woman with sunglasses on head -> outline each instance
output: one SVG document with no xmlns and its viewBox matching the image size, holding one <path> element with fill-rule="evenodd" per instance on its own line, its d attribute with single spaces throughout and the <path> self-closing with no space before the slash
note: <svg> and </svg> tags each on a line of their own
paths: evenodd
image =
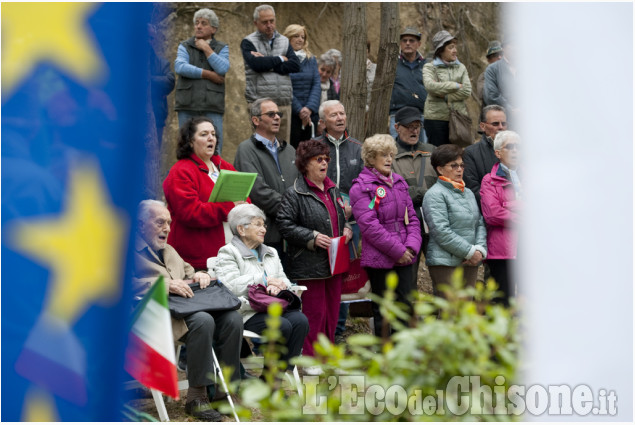
<svg viewBox="0 0 635 425">
<path fill-rule="evenodd" d="M 338 188 L 327 176 L 329 158 L 329 147 L 323 142 L 316 140 L 309 140 L 300 143 L 296 151 L 295 165 L 303 176 L 297 178 L 292 187 L 288 188 L 282 199 L 276 220 L 280 233 L 287 243 L 287 250 L 289 261 L 286 271 L 288 278 L 306 286 L 307 290 L 302 295 L 302 310 L 309 320 L 309 333 L 303 345 L 303 355 L 314 356 L 313 345 L 320 333 L 325 334 L 333 343 L 338 317 L 341 293 L 342 274 L 331 275 L 328 252 L 332 238 L 344 236 L 347 244 L 352 236 L 350 225 L 346 223 L 343 201 Z M 304 372 L 311 374 L 321 374 L 319 367 Z"/>
<path fill-rule="evenodd" d="M 423 208 L 424 219 L 429 228 L 430 238 L 426 254 L 426 261 L 435 292 L 438 293 L 438 284 L 451 284 L 451 277 L 456 267 L 463 266 L 463 280 L 465 285 L 473 286 L 476 281 L 478 266 L 487 257 L 486 242 L 486 229 L 473 193 L 464 187 L 463 176 L 465 165 L 463 161 L 463 149 L 455 145 L 447 144 L 439 147 L 432 153 L 431 164 L 439 177 L 437 181 L 424 195 Z"/>
<path fill-rule="evenodd" d="M 519 157 L 520 137 L 515 131 L 501 131 L 496 136 L 494 142 L 494 153 L 500 162 L 494 165 L 490 173 L 483 178 L 480 189 L 482 212 L 484 220 L 487 226 L 487 234 L 488 264 L 492 275 L 505 297 L 501 300 L 504 305 L 509 305 L 509 298 L 513 296 L 515 287 L 510 275 L 514 266 L 517 252 L 517 232 L 514 226 L 518 223 L 521 198 L 521 184 L 517 173 Z"/>
<path fill-rule="evenodd" d="M 412 309 L 410 299 L 411 293 L 416 290 L 417 275 L 416 264 L 422 241 L 420 226 L 409 192 L 409 187 L 404 178 L 392 171 L 392 165 L 397 149 L 394 138 L 387 134 L 377 134 L 365 140 L 362 146 L 362 156 L 365 167 L 354 181 L 350 194 L 351 206 L 362 236 L 361 264 L 367 272 L 373 293 L 383 298 L 386 287 L 386 277 L 390 271 L 396 272 L 399 281 L 395 290 L 396 301 L 405 305 L 408 312 Z M 384 321 L 379 309 L 379 305 L 372 302 L 375 336 L 386 336 L 391 332 L 390 327 Z"/>
</svg>

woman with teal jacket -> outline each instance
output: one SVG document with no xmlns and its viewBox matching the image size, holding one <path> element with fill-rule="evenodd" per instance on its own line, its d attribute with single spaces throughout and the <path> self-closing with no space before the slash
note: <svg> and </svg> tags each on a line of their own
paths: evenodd
<svg viewBox="0 0 635 425">
<path fill-rule="evenodd" d="M 466 189 L 463 179 L 464 165 L 461 148 L 455 145 L 446 144 L 439 147 L 431 154 L 431 165 L 439 176 L 438 180 L 426 193 L 423 200 L 423 211 L 424 219 L 429 229 L 430 238 L 426 254 L 426 263 L 436 292 L 439 284 L 450 283 L 451 277 L 456 267 L 463 266 L 464 272 L 464 285 L 474 285 L 476 281 L 478 266 L 487 256 L 486 243 L 486 228 L 472 190 Z"/>
</svg>

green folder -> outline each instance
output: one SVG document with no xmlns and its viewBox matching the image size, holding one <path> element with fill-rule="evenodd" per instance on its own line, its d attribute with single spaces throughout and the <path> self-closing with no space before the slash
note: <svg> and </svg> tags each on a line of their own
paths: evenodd
<svg viewBox="0 0 635 425">
<path fill-rule="evenodd" d="M 257 177 L 257 173 L 250 173 L 226 170 L 220 170 L 219 176 L 209 197 L 209 202 L 230 202 L 245 201 L 249 195 L 255 181 Z"/>
</svg>

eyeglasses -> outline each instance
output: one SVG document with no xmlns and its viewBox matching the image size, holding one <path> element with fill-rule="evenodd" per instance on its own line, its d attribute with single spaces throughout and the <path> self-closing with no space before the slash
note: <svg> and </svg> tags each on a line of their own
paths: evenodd
<svg viewBox="0 0 635 425">
<path fill-rule="evenodd" d="M 263 222 L 262 223 L 258 222 L 260 223 L 249 223 L 249 226 L 252 226 L 267 229 L 267 225 Z"/>
<path fill-rule="evenodd" d="M 403 127 L 404 127 L 410 131 L 416 131 L 421 129 L 421 124 L 419 123 L 412 123 L 412 124 L 405 126 L 407 125 L 399 124 Z"/>
<path fill-rule="evenodd" d="M 503 127 L 507 127 L 507 122 L 501 122 L 495 121 L 497 122 L 487 123 L 488 124 L 492 126 L 497 127 L 501 126 Z"/>
<path fill-rule="evenodd" d="M 453 163 L 451 164 L 445 164 L 450 166 L 452 170 L 457 170 L 458 168 L 465 169 L 465 164 L 463 163 Z"/>
<path fill-rule="evenodd" d="M 277 111 L 269 111 L 271 112 L 262 113 L 255 116 L 262 117 L 260 116 L 265 115 L 272 119 L 277 115 L 281 118 L 283 117 L 283 112 Z"/>
<path fill-rule="evenodd" d="M 520 144 L 518 143 L 508 143 L 501 149 L 510 150 L 520 150 Z"/>
<path fill-rule="evenodd" d="M 318 163 L 323 163 L 321 162 L 329 163 L 330 161 L 330 157 L 328 156 L 318 156 L 314 158 L 317 162 Z"/>
</svg>

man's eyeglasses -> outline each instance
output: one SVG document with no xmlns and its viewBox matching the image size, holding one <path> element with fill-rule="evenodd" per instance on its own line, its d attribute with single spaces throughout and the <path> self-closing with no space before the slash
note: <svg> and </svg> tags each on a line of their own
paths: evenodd
<svg viewBox="0 0 635 425">
<path fill-rule="evenodd" d="M 329 163 L 330 161 L 330 157 L 328 156 L 319 156 L 315 157 L 315 159 L 318 163 L 320 163 L 324 162 Z"/>
<path fill-rule="evenodd" d="M 277 111 L 271 111 L 270 112 L 262 113 L 257 115 L 258 117 L 262 117 L 260 116 L 265 115 L 272 119 L 277 115 L 281 118 L 283 117 L 283 112 Z"/>
<path fill-rule="evenodd" d="M 503 127 L 507 127 L 507 122 L 501 122 L 495 121 L 497 122 L 487 123 L 488 124 L 492 126 L 497 127 L 501 126 Z"/>
<path fill-rule="evenodd" d="M 416 131 L 421 129 L 421 124 L 419 123 L 412 123 L 414 124 L 407 125 L 399 124 L 403 127 L 404 127 L 410 131 Z"/>
<path fill-rule="evenodd" d="M 465 169 L 465 164 L 463 163 L 454 163 L 450 164 L 446 164 L 450 166 L 452 170 L 457 170 L 458 168 Z"/>
</svg>

